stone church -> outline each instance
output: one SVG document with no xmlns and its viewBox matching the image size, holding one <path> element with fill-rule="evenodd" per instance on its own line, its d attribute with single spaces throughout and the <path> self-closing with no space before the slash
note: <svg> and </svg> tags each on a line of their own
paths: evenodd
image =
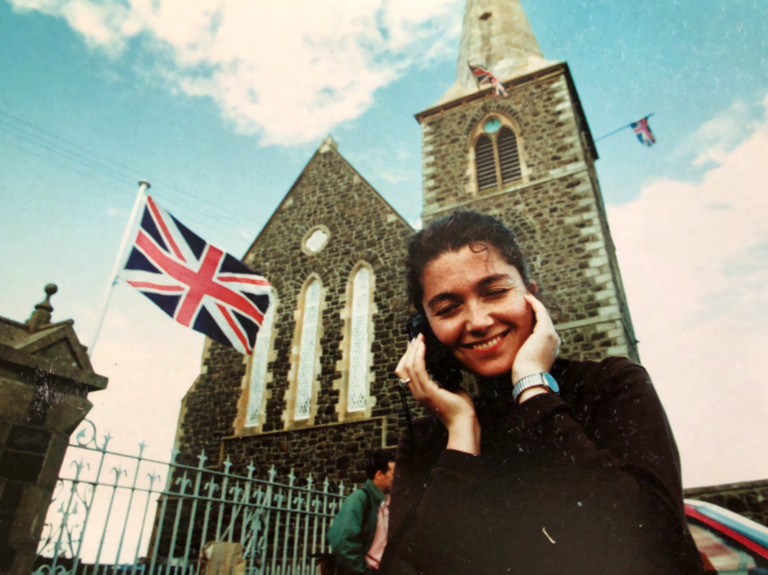
<svg viewBox="0 0 768 575">
<path fill-rule="evenodd" d="M 204 449 L 213 468 L 229 459 L 240 473 L 252 460 L 260 477 L 273 465 L 283 477 L 293 468 L 300 477 L 309 473 L 335 481 L 361 481 L 363 457 L 374 447 L 394 448 L 405 425 L 394 370 L 407 344 L 402 258 L 413 229 L 342 155 L 330 137 L 323 142 L 242 259 L 273 283 L 272 302 L 251 357 L 209 340 L 204 347 L 201 372 L 183 401 L 176 438 L 179 462 L 195 466 L 198 454 Z M 415 116 L 421 126 L 423 163 L 423 221 L 425 225 L 462 207 L 496 215 L 516 231 L 533 264 L 533 276 L 553 311 L 565 358 L 587 359 L 619 354 L 638 359 L 635 339 L 595 168 L 597 152 L 567 64 L 545 60 L 519 0 L 466 0 L 455 83 L 436 103 Z M 467 63 L 489 69 L 504 86 L 509 97 L 496 97 L 491 86 L 479 89 Z"/>
</svg>

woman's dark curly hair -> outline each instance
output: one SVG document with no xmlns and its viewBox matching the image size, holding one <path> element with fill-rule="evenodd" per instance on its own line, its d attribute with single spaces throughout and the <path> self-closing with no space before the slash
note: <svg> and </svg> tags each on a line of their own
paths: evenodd
<svg viewBox="0 0 768 575">
<path fill-rule="evenodd" d="M 476 244 L 485 244 L 494 246 L 508 263 L 518 270 L 526 286 L 530 289 L 530 273 L 527 259 L 516 240 L 516 233 L 499 220 L 492 216 L 472 211 L 458 210 L 450 215 L 435 221 L 426 228 L 418 232 L 409 242 L 407 255 L 405 261 L 408 303 L 420 313 L 424 312 L 422 303 L 423 299 L 422 275 L 426 266 L 443 253 L 447 251 L 457 251 L 466 245 L 477 252 L 488 248 Z"/>
</svg>

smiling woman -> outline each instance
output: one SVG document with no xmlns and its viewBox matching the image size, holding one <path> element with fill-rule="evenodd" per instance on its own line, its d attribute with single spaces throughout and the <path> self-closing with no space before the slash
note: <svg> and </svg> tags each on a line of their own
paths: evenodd
<svg viewBox="0 0 768 575">
<path fill-rule="evenodd" d="M 487 378 L 511 371 L 514 358 L 533 329 L 533 313 L 525 296 L 535 292 L 535 284 L 525 282 L 515 267 L 506 262 L 494 246 L 464 246 L 458 251 L 445 252 L 428 264 L 423 273 L 424 297 L 426 313 L 437 339 L 449 348 L 453 356 L 470 372 Z"/>
<path fill-rule="evenodd" d="M 646 370 L 625 358 L 609 358 L 599 362 L 558 359 L 559 338 L 545 306 L 536 298 L 537 289 L 513 232 L 493 217 L 473 212 L 457 212 L 420 232 L 412 239 L 406 264 L 409 299 L 414 309 L 426 319 L 427 331 L 413 338 L 396 371 L 430 415 L 414 422 L 413 430 L 404 435 L 399 446 L 392 498 L 390 537 L 382 564 L 382 573 L 456 574 L 563 573 L 659 574 L 701 573 L 701 561 L 686 525 L 677 449 L 661 405 Z M 480 395 L 473 399 L 463 389 L 448 391 L 429 374 L 439 372 L 425 361 L 427 341 L 446 350 L 445 357 L 476 378 Z"/>
</svg>

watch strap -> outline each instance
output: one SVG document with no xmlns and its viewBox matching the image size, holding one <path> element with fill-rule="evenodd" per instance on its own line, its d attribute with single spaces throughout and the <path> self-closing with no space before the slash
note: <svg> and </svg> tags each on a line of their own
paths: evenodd
<svg viewBox="0 0 768 575">
<path fill-rule="evenodd" d="M 548 373 L 537 373 L 523 377 L 514 385 L 512 393 L 514 402 L 517 402 L 521 394 L 528 389 L 536 387 L 544 387 L 550 392 L 555 393 L 559 393 L 559 388 L 553 377 Z"/>
</svg>

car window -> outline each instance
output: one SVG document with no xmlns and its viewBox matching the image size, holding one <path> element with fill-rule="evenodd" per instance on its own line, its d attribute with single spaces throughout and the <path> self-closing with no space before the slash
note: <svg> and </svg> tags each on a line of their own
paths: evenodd
<svg viewBox="0 0 768 575">
<path fill-rule="evenodd" d="M 689 522 L 690 531 L 700 552 L 708 558 L 717 573 L 733 575 L 750 575 L 749 570 L 756 567 L 756 561 L 751 555 L 725 540 L 724 538 L 703 526 Z"/>
</svg>

